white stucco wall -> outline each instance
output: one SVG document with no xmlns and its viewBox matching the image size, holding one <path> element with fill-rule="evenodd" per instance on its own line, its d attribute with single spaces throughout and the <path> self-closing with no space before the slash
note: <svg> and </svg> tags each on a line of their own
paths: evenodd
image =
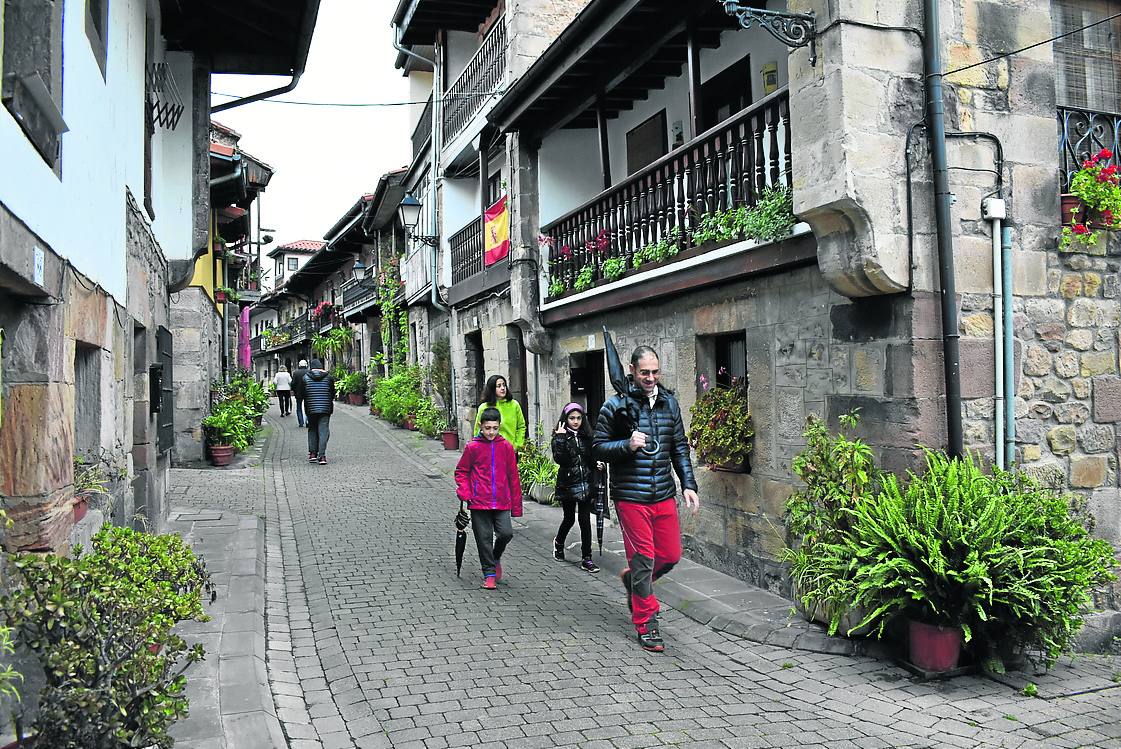
<svg viewBox="0 0 1121 749">
<path fill-rule="evenodd" d="M 51 248 L 100 285 L 123 304 L 126 296 L 125 237 L 125 188 L 130 189 L 139 202 L 144 200 L 144 86 L 146 10 L 145 0 L 116 0 L 109 4 L 106 73 L 103 78 L 85 32 L 86 0 L 64 0 L 62 113 L 69 130 L 61 139 L 60 177 L 40 157 L 6 108 L 0 110 L 0 200 Z M 191 142 L 189 111 L 172 137 L 158 136 L 154 143 L 154 185 L 167 182 L 169 188 L 153 188 L 158 218 L 166 207 L 167 216 L 156 232 L 161 244 L 171 257 L 186 255 L 179 251 L 179 232 L 190 242 L 190 147 L 182 155 L 180 141 Z M 177 186 L 172 178 L 183 173 L 182 158 L 188 160 L 187 177 Z M 178 82 L 189 98 L 190 77 Z"/>
<path fill-rule="evenodd" d="M 175 129 L 156 127 L 153 139 L 153 200 L 155 211 L 153 229 L 168 259 L 189 257 L 192 249 L 190 245 L 193 231 L 192 184 L 194 169 L 194 148 L 191 112 L 193 107 L 192 86 L 193 54 L 171 52 L 164 55 L 164 59 L 169 64 L 185 109 Z M 255 205 L 253 219 L 257 218 Z"/>
<path fill-rule="evenodd" d="M 453 31 L 447 31 L 447 45 L 445 51 L 445 64 L 447 71 L 447 83 L 450 88 L 456 80 L 480 46 L 480 40 L 477 34 L 473 32 Z"/>
<path fill-rule="evenodd" d="M 603 190 L 599 161 L 598 131 L 594 129 L 559 130 L 543 141 L 539 153 L 539 210 L 540 224 L 545 225 L 582 204 Z"/>
</svg>

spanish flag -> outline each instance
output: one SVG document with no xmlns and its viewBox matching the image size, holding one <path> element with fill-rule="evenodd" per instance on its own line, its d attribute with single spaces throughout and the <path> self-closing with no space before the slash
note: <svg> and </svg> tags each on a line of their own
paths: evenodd
<svg viewBox="0 0 1121 749">
<path fill-rule="evenodd" d="M 507 196 L 503 196 L 493 205 L 485 211 L 484 218 L 485 251 L 484 260 L 484 266 L 490 266 L 507 257 L 510 249 L 509 228 L 509 214 L 507 206 Z"/>
</svg>

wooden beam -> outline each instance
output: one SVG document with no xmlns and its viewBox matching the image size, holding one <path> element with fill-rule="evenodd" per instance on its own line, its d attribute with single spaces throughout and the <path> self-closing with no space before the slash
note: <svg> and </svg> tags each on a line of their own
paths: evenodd
<svg viewBox="0 0 1121 749">
<path fill-rule="evenodd" d="M 703 107 L 701 83 L 700 50 L 697 41 L 697 31 L 694 22 L 690 22 L 687 31 L 687 67 L 689 98 L 689 118 L 691 126 L 690 138 L 694 138 L 704 132 L 703 123 Z"/>
<path fill-rule="evenodd" d="M 612 184 L 611 176 L 609 143 L 606 110 L 605 112 L 603 97 L 602 96 L 597 100 L 596 115 L 599 140 L 599 150 L 603 189 L 608 190 Z"/>
</svg>

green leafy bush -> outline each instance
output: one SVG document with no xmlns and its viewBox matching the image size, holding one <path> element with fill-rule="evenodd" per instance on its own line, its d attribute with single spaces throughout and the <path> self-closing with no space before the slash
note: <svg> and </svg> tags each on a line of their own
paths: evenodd
<svg viewBox="0 0 1121 749">
<path fill-rule="evenodd" d="M 577 291 L 584 291 L 591 288 L 594 284 L 594 276 L 595 268 L 594 264 L 589 264 L 582 267 L 577 274 L 573 287 Z"/>
<path fill-rule="evenodd" d="M 232 445 L 239 451 L 245 450 L 251 443 L 256 431 L 254 420 L 255 413 L 242 401 L 226 400 L 215 406 L 210 416 L 203 419 L 202 424 L 210 445 Z"/>
<path fill-rule="evenodd" d="M 862 609 L 868 612 L 861 623 L 881 635 L 889 621 L 900 615 L 933 624 L 961 626 L 965 640 L 990 653 L 998 643 L 1020 645 L 1049 665 L 1067 648 L 1079 628 L 1093 588 L 1113 580 L 1117 561 L 1108 543 L 1090 538 L 1084 525 L 1071 515 L 1069 500 L 1042 488 L 1023 475 L 1000 471 L 988 476 L 972 458 L 951 459 L 939 452 L 926 452 L 926 471 L 921 475 L 910 474 L 904 483 L 891 474 L 881 475 L 878 492 L 859 492 L 841 512 L 848 517 L 848 527 L 818 541 L 799 574 L 813 582 L 812 589 L 834 613 L 830 630 L 836 631 L 840 610 Z"/>
<path fill-rule="evenodd" d="M 517 451 L 516 455 L 520 482 L 524 494 L 530 492 L 535 485 L 554 486 L 560 467 L 552 460 L 551 450 L 543 444 L 543 426 L 538 424 L 535 431 L 536 439 L 527 439 Z"/>
<path fill-rule="evenodd" d="M 173 747 L 168 729 L 188 712 L 184 672 L 189 665 L 205 657 L 201 646 L 190 647 L 171 630 L 176 623 L 187 620 L 206 621 L 200 594 L 211 589 L 205 566 L 177 535 L 153 536 L 123 528 L 106 527 L 95 536 L 89 554 L 76 547 L 71 557 L 27 554 L 12 556 L 8 592 L 0 598 L 0 609 L 18 644 L 26 647 L 41 662 L 46 678 L 33 728 L 35 738 L 26 746 L 54 749 L 123 749 L 127 747 Z"/>
<path fill-rule="evenodd" d="M 380 413 L 383 418 L 394 423 L 403 423 L 408 415 L 416 413 L 424 398 L 422 394 L 422 371 L 416 366 L 403 369 L 390 377 L 379 380 L 371 400 L 372 404 Z"/>
<path fill-rule="evenodd" d="M 558 296 L 567 291 L 567 285 L 563 277 L 555 275 L 551 277 L 548 288 L 548 296 L 553 297 Z"/>
<path fill-rule="evenodd" d="M 415 424 L 418 431 L 427 436 L 434 437 L 443 432 L 448 426 L 448 420 L 442 411 L 429 398 L 421 398 L 415 412 Z"/>
<path fill-rule="evenodd" d="M 603 276 L 610 281 L 614 281 L 621 277 L 626 270 L 626 260 L 622 257 L 613 257 L 604 261 L 602 268 Z"/>
<path fill-rule="evenodd" d="M 340 398 L 352 394 L 365 394 L 367 386 L 367 380 L 366 373 L 361 371 L 347 373 L 335 380 L 334 386 L 336 397 Z"/>
<path fill-rule="evenodd" d="M 772 187 L 763 191 L 755 205 L 745 214 L 742 226 L 743 235 L 761 242 L 774 242 L 790 235 L 796 222 L 793 210 L 792 193 L 788 188 Z"/>
</svg>

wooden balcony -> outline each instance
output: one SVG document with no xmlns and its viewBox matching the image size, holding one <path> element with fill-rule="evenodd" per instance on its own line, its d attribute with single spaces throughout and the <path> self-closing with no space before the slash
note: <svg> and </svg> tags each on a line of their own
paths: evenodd
<svg viewBox="0 0 1121 749">
<path fill-rule="evenodd" d="M 344 318 L 369 306 L 369 302 L 376 299 L 378 291 L 377 286 L 377 277 L 369 276 L 351 282 L 342 289 L 342 314 Z"/>
<path fill-rule="evenodd" d="M 507 42 L 504 16 L 495 21 L 491 30 L 462 72 L 443 96 L 442 143 L 447 144 L 466 127 L 505 79 Z"/>
<path fill-rule="evenodd" d="M 750 106 L 541 229 L 548 240 L 550 279 L 562 279 L 567 292 L 575 287 L 580 270 L 591 269 L 591 285 L 607 281 L 603 275 L 604 262 L 614 257 L 623 260 L 627 269 L 632 269 L 635 252 L 663 243 L 677 246 L 674 254 L 660 264 L 672 263 L 720 245 L 693 245 L 692 236 L 704 216 L 744 205 L 753 207 L 764 190 L 773 187 L 791 188 L 791 152 L 788 91 L 784 88 Z M 547 295 L 547 301 L 561 297 L 560 293 Z"/>
<path fill-rule="evenodd" d="M 1071 178 L 1078 170 L 1083 162 L 1104 148 L 1110 149 L 1114 155 L 1110 163 L 1118 163 L 1121 158 L 1121 114 L 1088 110 L 1069 107 L 1057 107 L 1059 133 L 1060 161 L 1060 192 L 1068 192 Z"/>
<path fill-rule="evenodd" d="M 430 95 L 423 111 L 411 136 L 412 146 L 412 155 L 414 160 L 426 147 L 431 137 L 432 131 L 432 119 L 433 97 Z"/>
</svg>

